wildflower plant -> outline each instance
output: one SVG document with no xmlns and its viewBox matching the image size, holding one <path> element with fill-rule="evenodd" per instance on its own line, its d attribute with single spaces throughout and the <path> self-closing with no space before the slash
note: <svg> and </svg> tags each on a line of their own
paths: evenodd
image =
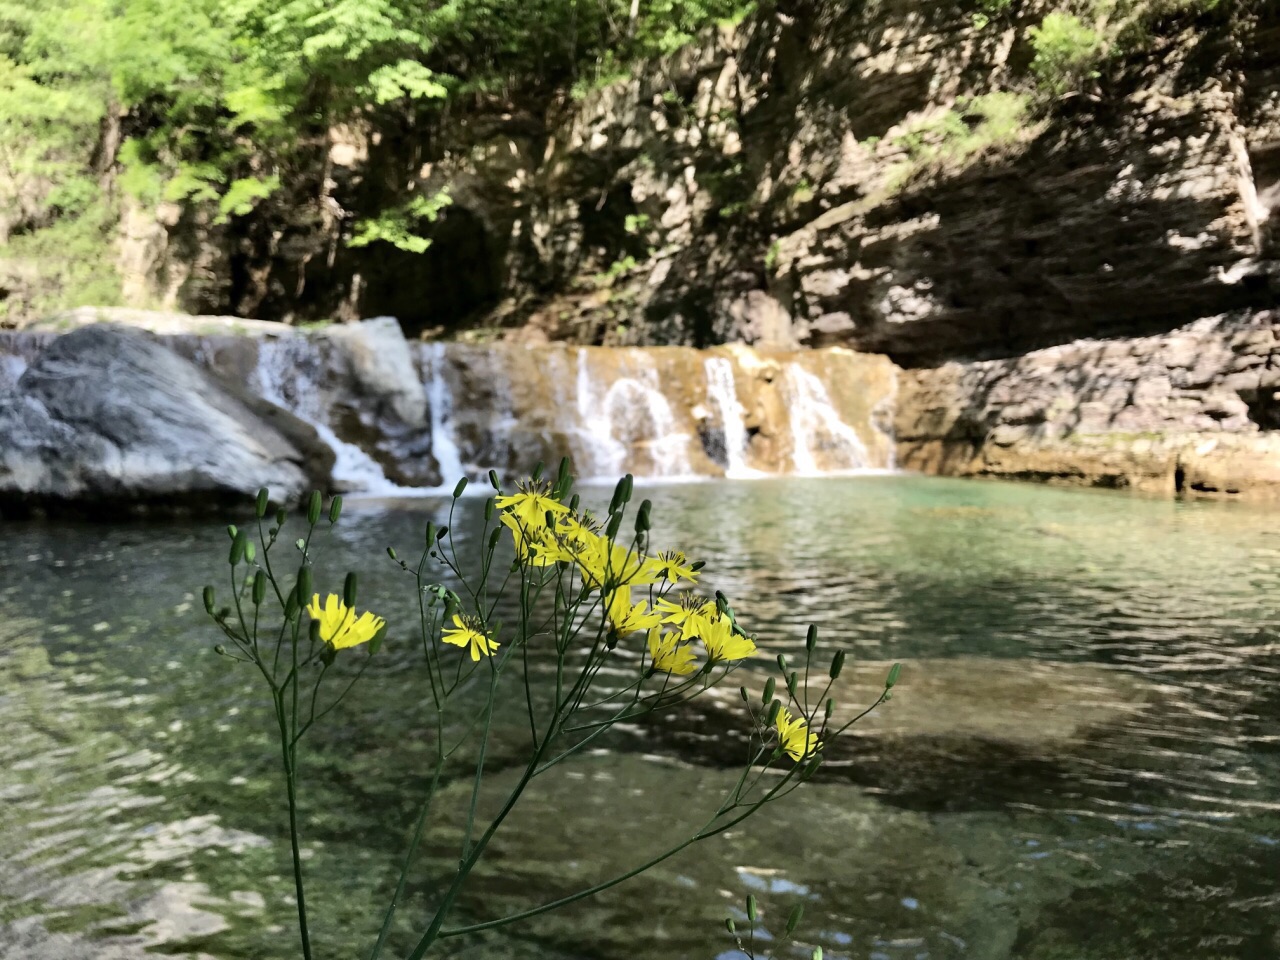
<svg viewBox="0 0 1280 960">
<path fill-rule="evenodd" d="M 451 528 L 468 480 L 455 487 L 447 527 L 428 522 L 420 555 L 405 561 L 389 546 L 387 555 L 416 597 L 417 623 L 392 625 L 397 641 L 420 647 L 435 759 L 410 832 L 396 887 L 368 956 L 382 957 L 440 788 L 458 773 L 447 762 L 465 748 L 475 758 L 458 859 L 434 889 L 428 914 L 413 919 L 416 940 L 406 957 L 420 960 L 441 941 L 504 926 L 562 907 L 622 883 L 693 845 L 729 830 L 813 778 L 834 738 L 891 695 L 896 666 L 877 701 L 852 720 L 837 723 L 831 690 L 844 665 L 843 650 L 823 669 L 815 662 L 817 633 L 811 626 L 796 668 L 781 654 L 758 695 L 739 685 L 748 755 L 737 779 L 700 827 L 617 876 L 518 913 L 458 923 L 454 910 L 471 874 L 532 781 L 587 750 L 620 723 L 670 723 L 685 703 L 723 688 L 732 674 L 762 675 L 743 666 L 763 659 L 724 595 L 698 593 L 703 564 L 676 550 L 650 551 L 651 505 L 647 499 L 632 511 L 632 477 L 622 478 L 603 517 L 582 509 L 566 459 L 554 478 L 542 477 L 542 466 L 506 493 L 492 470 L 479 538 L 480 550 L 461 556 Z M 299 797 L 299 749 L 307 733 L 343 702 L 381 647 L 390 626 L 374 612 L 357 612 L 357 576 L 348 573 L 340 594 L 314 589 L 313 564 L 324 504 L 314 492 L 287 568 L 280 554 L 292 518 L 281 508 L 268 527 L 269 493 L 263 489 L 256 501 L 256 534 L 229 526 L 230 606 L 218 609 L 213 586 L 204 590 L 204 606 L 228 641 L 214 650 L 257 670 L 271 693 L 282 758 L 302 957 L 316 957 L 308 920 Z M 492 819 L 478 816 L 500 682 L 506 676 L 523 688 L 521 708 L 529 735 L 518 777 Z M 326 688 L 326 676 L 338 656 L 363 658 L 345 683 Z M 341 519 L 342 500 L 334 497 L 326 514 L 331 527 Z"/>
</svg>

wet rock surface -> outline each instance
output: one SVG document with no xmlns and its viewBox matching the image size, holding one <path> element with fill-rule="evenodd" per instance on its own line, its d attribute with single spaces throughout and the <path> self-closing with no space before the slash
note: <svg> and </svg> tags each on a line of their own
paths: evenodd
<svg viewBox="0 0 1280 960">
<path fill-rule="evenodd" d="M 53 341 L 21 375 L 12 391 L 0 396 L 0 503 L 7 515 L 82 507 L 103 518 L 117 511 L 207 510 L 243 500 L 265 485 L 283 502 L 299 498 L 318 469 L 288 437 L 304 437 L 309 428 L 284 411 L 273 412 L 271 425 L 209 375 L 147 334 L 108 325 L 77 330 Z"/>
</svg>

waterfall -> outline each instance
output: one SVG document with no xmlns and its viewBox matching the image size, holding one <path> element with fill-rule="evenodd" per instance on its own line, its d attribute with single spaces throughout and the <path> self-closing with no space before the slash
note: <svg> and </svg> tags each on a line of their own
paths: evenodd
<svg viewBox="0 0 1280 960">
<path fill-rule="evenodd" d="M 785 369 L 785 380 L 792 440 L 793 473 L 804 476 L 813 476 L 831 472 L 846 472 L 866 469 L 871 466 L 867 448 L 855 430 L 840 418 L 822 381 L 796 363 L 788 363 Z M 818 455 L 822 456 L 824 464 L 819 466 Z"/>
<path fill-rule="evenodd" d="M 445 373 L 445 346 L 441 343 L 432 343 L 425 346 L 427 380 L 426 387 L 431 429 L 431 452 L 441 472 L 442 486 L 451 488 L 462 478 L 468 475 L 463 463 L 453 427 L 452 417 L 454 408 L 452 395 Z"/>
<path fill-rule="evenodd" d="M 28 365 L 22 357 L 15 355 L 0 356 L 0 391 L 10 390 L 14 388 Z"/>
<path fill-rule="evenodd" d="M 581 446 L 579 462 L 585 475 L 594 478 L 613 478 L 628 470 L 644 476 L 656 478 L 682 478 L 696 475 L 689 461 L 690 432 L 679 430 L 670 401 L 662 392 L 659 374 L 647 353 L 634 349 L 593 353 L 587 348 L 580 348 L 577 355 L 576 398 L 577 422 L 571 431 Z M 623 360 L 621 375 L 601 383 L 592 373 L 592 356 L 614 358 Z"/>
<path fill-rule="evenodd" d="M 313 344 L 304 338 L 295 337 L 265 338 L 258 343 L 258 360 L 255 372 L 260 396 L 312 425 L 323 442 L 332 449 L 335 459 L 332 475 L 335 485 L 346 492 L 370 496 L 410 496 L 422 493 L 422 489 L 402 487 L 388 480 L 381 466 L 359 447 L 341 440 L 330 426 L 320 379 L 323 368 L 323 358 Z"/>
<path fill-rule="evenodd" d="M 719 412 L 725 450 L 726 465 L 725 476 L 731 478 L 740 478 L 762 476 L 761 472 L 747 466 L 748 436 L 743 416 L 743 408 L 737 396 L 733 365 L 731 359 L 716 356 L 707 358 L 704 363 L 706 375 L 708 401 L 716 406 Z"/>
</svg>

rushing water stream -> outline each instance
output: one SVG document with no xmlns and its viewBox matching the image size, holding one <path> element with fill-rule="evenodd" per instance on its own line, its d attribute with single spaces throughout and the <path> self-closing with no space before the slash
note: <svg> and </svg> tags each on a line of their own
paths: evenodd
<svg viewBox="0 0 1280 960">
<path fill-rule="evenodd" d="M 1270 958 L 1280 954 L 1280 591 L 1280 537 L 1274 512 L 1226 505 L 1145 501 L 1125 496 L 901 477 L 675 484 L 651 488 L 658 535 L 710 560 L 708 585 L 723 588 L 772 652 L 797 644 L 808 621 L 818 622 L 825 651 L 846 644 L 877 678 L 888 660 L 905 662 L 898 695 L 867 723 L 848 760 L 743 831 L 702 846 L 594 900 L 449 949 L 464 957 L 716 958 L 731 955 L 721 921 L 748 892 L 758 893 L 772 934 L 797 898 L 807 903 L 800 939 L 836 958 L 1030 960 Z M 226 539 L 218 523 L 128 526 L 9 525 L 0 531 L 0 959 L 68 960 L 166 955 L 273 960 L 296 957 L 269 708 L 248 669 L 215 657 L 197 592 L 224 564 Z M 382 553 L 388 544 L 410 553 L 442 500 L 353 502 L 328 549 L 362 570 L 365 600 L 392 620 L 392 638 L 353 698 L 320 731 L 305 756 L 307 866 L 322 960 L 365 956 L 427 765 L 423 678 L 406 641 L 413 599 Z M 655 851 L 717 798 L 732 773 L 719 727 L 693 714 L 658 728 L 630 729 L 537 788 L 502 836 L 460 907 L 472 919 L 530 906 L 607 876 Z M 426 868 L 414 875 L 397 934 L 400 951 L 456 846 L 463 783 L 446 786 Z M 520 724 L 505 713 L 497 722 L 493 781 L 509 784 Z"/>
</svg>

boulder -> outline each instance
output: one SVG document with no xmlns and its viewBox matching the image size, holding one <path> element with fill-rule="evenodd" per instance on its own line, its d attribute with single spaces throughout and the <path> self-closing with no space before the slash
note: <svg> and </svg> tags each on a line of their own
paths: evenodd
<svg viewBox="0 0 1280 960">
<path fill-rule="evenodd" d="M 285 411 L 271 411 L 270 422 L 212 377 L 144 332 L 111 326 L 85 326 L 57 339 L 24 371 L 14 390 L 0 395 L 0 512 L 6 515 L 101 508 L 131 512 L 202 511 L 239 503 L 265 485 L 278 501 L 295 501 L 313 484 L 327 486 L 325 466 L 306 455 L 321 446 L 312 429 Z"/>
</svg>

